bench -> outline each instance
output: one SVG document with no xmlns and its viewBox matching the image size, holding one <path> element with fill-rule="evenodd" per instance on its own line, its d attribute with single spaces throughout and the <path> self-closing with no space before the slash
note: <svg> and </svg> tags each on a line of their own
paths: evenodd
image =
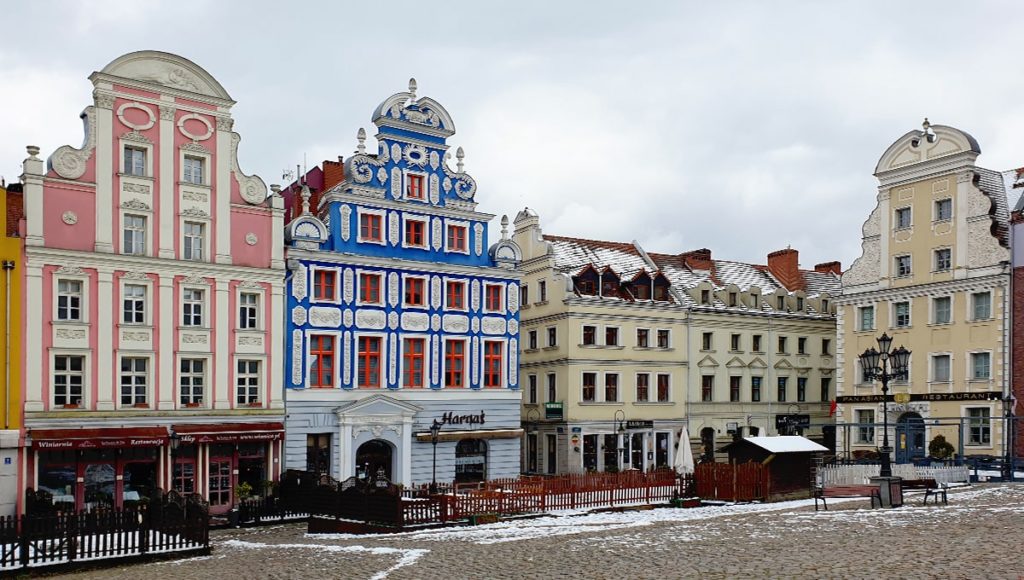
<svg viewBox="0 0 1024 580">
<path fill-rule="evenodd" d="M 911 490 L 924 490 L 924 504 L 927 505 L 929 497 L 935 496 L 935 504 L 941 496 L 944 505 L 948 505 L 947 496 L 948 485 L 944 484 L 938 484 L 936 480 L 932 478 L 925 478 L 923 479 L 904 479 L 902 482 L 902 487 L 904 491 Z"/>
<path fill-rule="evenodd" d="M 819 499 L 827 512 L 828 508 L 826 498 L 842 498 L 867 497 L 871 499 L 872 509 L 875 505 L 876 499 L 880 508 L 881 502 L 880 490 L 878 486 L 870 485 L 839 485 L 841 486 L 821 487 L 815 488 L 814 492 L 815 506 L 817 512 Z"/>
</svg>

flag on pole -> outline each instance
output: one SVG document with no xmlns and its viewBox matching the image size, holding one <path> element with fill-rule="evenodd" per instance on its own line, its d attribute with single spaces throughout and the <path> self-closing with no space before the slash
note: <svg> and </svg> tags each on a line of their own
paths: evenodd
<svg viewBox="0 0 1024 580">
<path fill-rule="evenodd" d="M 835 399 L 831 401 L 829 416 L 830 417 L 834 416 L 837 410 L 837 399 L 836 401 Z"/>
</svg>

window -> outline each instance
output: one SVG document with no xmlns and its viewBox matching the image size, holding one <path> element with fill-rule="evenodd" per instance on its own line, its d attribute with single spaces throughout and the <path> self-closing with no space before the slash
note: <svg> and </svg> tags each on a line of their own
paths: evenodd
<svg viewBox="0 0 1024 580">
<path fill-rule="evenodd" d="M 831 339 L 823 338 L 821 341 L 821 354 L 826 355 L 831 354 L 830 351 L 831 343 Z"/>
<path fill-rule="evenodd" d="M 503 347 L 503 342 L 499 341 L 484 341 L 484 387 L 502 387 Z"/>
<path fill-rule="evenodd" d="M 536 405 L 538 401 L 537 384 L 537 375 L 528 375 L 528 404 Z"/>
<path fill-rule="evenodd" d="M 528 334 L 528 341 L 529 349 L 538 349 L 537 330 L 530 330 Z"/>
<path fill-rule="evenodd" d="M 183 162 L 183 168 L 184 172 L 183 177 L 184 182 L 194 184 L 204 185 L 204 159 L 190 156 L 185 156 Z"/>
<path fill-rule="evenodd" d="M 951 298 L 947 296 L 933 299 L 933 322 L 936 324 L 947 324 L 951 322 Z"/>
<path fill-rule="evenodd" d="M 122 320 L 124 324 L 145 324 L 146 285 L 126 284 L 123 290 L 123 307 Z"/>
<path fill-rule="evenodd" d="M 804 377 L 797 377 L 797 402 L 806 402 L 806 395 L 807 379 Z"/>
<path fill-rule="evenodd" d="M 357 367 L 357 386 L 361 388 L 379 388 L 381 385 L 381 338 L 363 336 L 358 338 Z"/>
<path fill-rule="evenodd" d="M 203 260 L 204 224 L 193 222 L 184 222 L 183 260 L 193 260 L 198 261 Z"/>
<path fill-rule="evenodd" d="M 705 289 L 706 290 L 701 290 L 701 303 L 704 304 L 709 304 L 710 302 L 710 291 Z"/>
<path fill-rule="evenodd" d="M 734 308 L 737 304 L 737 294 L 734 292 L 730 292 L 728 295 L 729 306 Z"/>
<path fill-rule="evenodd" d="M 657 341 L 658 348 L 662 348 L 665 349 L 670 347 L 670 331 L 666 329 L 659 329 L 657 332 Z"/>
<path fill-rule="evenodd" d="M 701 398 L 702 402 L 712 402 L 714 393 L 714 375 L 703 375 L 702 377 Z"/>
<path fill-rule="evenodd" d="M 822 300 L 821 303 L 821 309 L 822 313 L 826 315 L 830 313 L 829 301 L 827 300 Z"/>
<path fill-rule="evenodd" d="M 636 346 L 640 348 L 649 348 L 649 336 L 650 332 L 649 329 L 637 329 Z"/>
<path fill-rule="evenodd" d="M 787 399 L 787 389 L 788 377 L 779 377 L 778 380 L 777 402 L 785 402 Z"/>
<path fill-rule="evenodd" d="M 730 402 L 736 402 L 740 401 L 741 381 L 742 377 L 738 376 L 730 376 L 730 387 L 729 398 Z"/>
<path fill-rule="evenodd" d="M 898 277 L 905 277 L 911 275 L 911 256 L 907 255 L 895 256 L 895 275 Z"/>
<path fill-rule="evenodd" d="M 820 387 L 820 400 L 824 402 L 831 400 L 831 378 L 825 377 L 821 378 Z"/>
<path fill-rule="evenodd" d="M 762 352 L 762 335 L 752 335 L 752 348 L 753 352 Z"/>
<path fill-rule="evenodd" d="M 950 355 L 934 355 L 932 358 L 932 382 L 950 382 L 951 359 Z"/>
<path fill-rule="evenodd" d="M 53 390 L 53 401 L 55 406 L 81 405 L 83 400 L 84 368 L 84 356 L 59 355 L 54 357 Z"/>
<path fill-rule="evenodd" d="M 619 377 L 618 374 L 612 373 L 605 373 L 605 396 L 604 400 L 607 402 L 614 402 L 618 401 L 618 381 Z"/>
<path fill-rule="evenodd" d="M 423 248 L 426 247 L 425 222 L 420 220 L 407 219 L 404 222 L 405 229 L 404 234 L 404 242 L 406 246 Z"/>
<path fill-rule="evenodd" d="M 636 298 L 640 300 L 649 300 L 651 292 L 650 286 L 646 283 L 639 283 L 633 286 L 633 292 Z"/>
<path fill-rule="evenodd" d="M 450 387 L 461 387 L 465 386 L 464 378 L 465 376 L 465 340 L 450 339 L 445 341 L 445 386 Z"/>
<path fill-rule="evenodd" d="M 523 283 L 520 288 L 520 304 L 524 307 L 529 306 L 529 288 L 528 284 Z"/>
<path fill-rule="evenodd" d="M 650 375 L 646 373 L 638 373 L 636 376 L 636 402 L 647 402 L 649 399 L 649 385 Z"/>
<path fill-rule="evenodd" d="M 538 282 L 538 286 L 539 302 L 544 303 L 547 301 L 546 281 L 542 280 Z"/>
<path fill-rule="evenodd" d="M 874 306 L 858 307 L 858 312 L 859 330 L 864 331 L 870 331 L 875 329 Z"/>
<path fill-rule="evenodd" d="M 702 335 L 702 350 L 707 351 L 711 350 L 713 345 L 713 334 L 710 332 L 703 332 Z"/>
<path fill-rule="evenodd" d="M 596 326 L 590 325 L 584 325 L 582 328 L 582 345 L 596 345 Z"/>
<path fill-rule="evenodd" d="M 907 207 L 902 208 L 895 209 L 895 229 L 905 229 L 911 227 L 911 208 Z"/>
<path fill-rule="evenodd" d="M 186 406 L 197 406 L 203 403 L 205 381 L 205 359 L 188 359 L 182 358 L 180 362 L 179 389 L 180 404 Z"/>
<path fill-rule="evenodd" d="M 973 320 L 986 320 L 991 318 L 991 292 L 979 292 L 972 294 L 972 308 Z"/>
<path fill-rule="evenodd" d="M 500 312 L 504 310 L 503 305 L 504 304 L 503 295 L 504 286 L 499 284 L 485 284 L 485 311 L 490 312 Z"/>
<path fill-rule="evenodd" d="M 942 248 L 934 251 L 934 267 L 935 271 L 948 271 L 951 267 L 951 248 Z"/>
<path fill-rule="evenodd" d="M 330 473 L 331 455 L 331 434 L 310 434 L 306 436 L 306 471 L 310 472 L 318 476 L 325 475 Z"/>
<path fill-rule="evenodd" d="M 238 324 L 240 329 L 254 330 L 258 328 L 258 313 L 259 293 L 242 292 L 239 298 L 239 320 Z"/>
<path fill-rule="evenodd" d="M 467 227 L 459 225 L 449 225 L 447 229 L 447 243 L 446 250 L 452 252 L 467 252 Z"/>
<path fill-rule="evenodd" d="M 404 292 L 404 306 L 425 306 L 425 280 L 422 278 L 409 277 L 404 280 L 405 285 Z"/>
<path fill-rule="evenodd" d="M 670 402 L 670 374 L 657 374 L 657 392 L 658 402 Z"/>
<path fill-rule="evenodd" d="M 777 310 L 782 311 L 782 310 L 786 310 L 785 303 L 785 297 L 781 296 L 777 296 Z"/>
<path fill-rule="evenodd" d="M 82 304 L 82 282 L 75 280 L 58 280 L 58 287 L 57 310 L 57 319 L 63 321 L 82 321 L 81 302 Z"/>
<path fill-rule="evenodd" d="M 204 291 L 197 289 L 187 288 L 183 290 L 183 326 L 199 327 L 203 326 L 203 311 Z"/>
<path fill-rule="evenodd" d="M 124 146 L 124 173 L 127 175 L 142 176 L 146 176 L 146 149 L 128 146 Z"/>
<path fill-rule="evenodd" d="M 758 377 L 754 376 L 756 377 L 751 377 L 751 402 L 761 402 L 761 395 L 762 377 Z"/>
<path fill-rule="evenodd" d="M 946 221 L 952 219 L 952 201 L 949 197 L 945 199 L 936 200 L 934 204 L 935 210 L 935 221 Z"/>
<path fill-rule="evenodd" d="M 557 331 L 555 327 L 549 327 L 547 330 L 547 346 L 552 347 L 557 346 Z"/>
<path fill-rule="evenodd" d="M 978 353 L 971 353 L 971 380 L 987 380 L 991 378 L 991 368 L 990 361 L 991 355 L 987 352 L 982 352 Z"/>
<path fill-rule="evenodd" d="M 787 337 L 781 335 L 778 339 L 778 354 L 787 354 Z"/>
<path fill-rule="evenodd" d="M 736 352 L 740 350 L 740 343 L 741 335 L 737 334 L 732 334 L 730 338 L 730 351 Z"/>
<path fill-rule="evenodd" d="M 969 418 L 969 432 L 968 445 L 991 445 L 991 439 L 990 409 L 985 407 L 980 407 L 976 408 L 967 408 L 967 415 Z"/>
<path fill-rule="evenodd" d="M 911 322 L 910 315 L 910 302 L 898 302 L 894 304 L 894 321 L 896 327 L 909 327 Z"/>
<path fill-rule="evenodd" d="M 243 405 L 257 405 L 260 401 L 260 361 L 256 360 L 237 360 L 236 387 L 236 404 Z"/>
<path fill-rule="evenodd" d="M 359 218 L 360 225 L 359 234 L 359 241 L 368 242 L 374 242 L 378 243 L 383 242 L 382 227 L 383 216 L 378 214 L 360 213 Z"/>
<path fill-rule="evenodd" d="M 314 279 L 313 298 L 317 301 L 334 301 L 336 296 L 336 272 L 327 270 L 314 270 Z"/>
<path fill-rule="evenodd" d="M 556 402 L 557 398 L 556 385 L 556 375 L 553 373 L 549 373 L 546 378 L 547 380 L 547 402 Z"/>
<path fill-rule="evenodd" d="M 403 386 L 407 388 L 419 388 L 424 386 L 424 367 L 425 339 L 421 338 L 404 338 L 403 343 Z M 533 382 L 533 388 L 535 389 L 536 376 L 531 375 Z M 535 391 L 533 395 L 535 399 Z"/>
<path fill-rule="evenodd" d="M 804 298 L 799 296 L 797 297 L 796 298 L 796 308 L 799 312 L 804 310 Z"/>
<path fill-rule="evenodd" d="M 146 250 L 146 219 L 144 216 L 125 214 L 123 224 L 123 253 L 133 255 L 144 255 Z"/>
<path fill-rule="evenodd" d="M 856 442 L 862 444 L 869 444 L 873 443 L 875 438 L 874 431 L 874 410 L 866 409 L 856 410 L 856 420 L 858 424 Z"/>
<path fill-rule="evenodd" d="M 450 309 L 466 310 L 465 289 L 466 285 L 465 281 L 448 281 L 446 285 L 446 307 Z"/>
<path fill-rule="evenodd" d="M 364 304 L 381 304 L 382 300 L 381 295 L 382 275 L 377 273 L 364 273 L 359 273 L 359 301 Z"/>
<path fill-rule="evenodd" d="M 597 373 L 591 372 L 584 372 L 582 375 L 582 402 L 596 402 L 596 379 Z M 554 375 L 549 375 L 550 377 Z"/>
<path fill-rule="evenodd" d="M 807 354 L 806 348 L 806 344 L 807 340 L 806 337 L 798 337 L 798 346 L 797 350 L 798 354 Z"/>
<path fill-rule="evenodd" d="M 334 336 L 324 335 L 310 335 L 310 352 L 311 361 L 310 374 L 310 387 L 333 387 L 335 348 Z"/>
<path fill-rule="evenodd" d="M 121 371 L 120 378 L 121 396 L 120 400 L 122 405 L 146 405 L 147 398 L 148 359 L 139 357 L 123 357 L 121 361 Z"/>
<path fill-rule="evenodd" d="M 605 327 L 605 346 L 618 346 L 619 342 L 619 329 L 616 327 Z"/>
<path fill-rule="evenodd" d="M 413 174 L 407 174 L 407 187 L 406 194 L 408 199 L 423 200 L 425 195 L 424 188 L 424 176 Z"/>
</svg>

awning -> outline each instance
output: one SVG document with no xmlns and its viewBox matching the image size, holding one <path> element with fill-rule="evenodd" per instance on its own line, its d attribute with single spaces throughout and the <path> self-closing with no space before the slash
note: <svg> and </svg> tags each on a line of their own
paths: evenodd
<svg viewBox="0 0 1024 580">
<path fill-rule="evenodd" d="M 490 430 L 461 430 L 457 431 L 449 430 L 439 432 L 437 441 L 441 442 L 446 442 L 457 441 L 465 439 L 502 439 L 521 438 L 524 432 L 524 429 L 494 429 Z M 416 440 L 422 442 L 432 442 L 431 433 L 427 431 L 414 433 Z"/>
<path fill-rule="evenodd" d="M 32 441 L 32 448 L 39 450 L 53 450 L 109 448 L 156 447 L 167 445 L 169 433 L 165 427 L 138 427 L 136 428 L 99 428 L 77 429 L 30 429 L 29 434 Z"/>
<path fill-rule="evenodd" d="M 235 443 L 261 441 L 271 441 L 282 440 L 284 433 L 284 425 L 280 422 L 265 422 L 263 423 L 193 424 L 187 424 L 173 425 L 174 432 L 181 436 L 181 441 L 185 443 Z"/>
</svg>

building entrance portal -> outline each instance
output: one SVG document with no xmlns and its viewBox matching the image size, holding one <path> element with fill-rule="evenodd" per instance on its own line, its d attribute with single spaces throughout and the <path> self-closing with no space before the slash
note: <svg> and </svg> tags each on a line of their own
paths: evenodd
<svg viewBox="0 0 1024 580">
<path fill-rule="evenodd" d="M 362 479 L 379 474 L 378 470 L 382 468 L 385 476 L 388 480 L 392 480 L 393 472 L 393 450 L 390 444 L 383 440 L 375 439 L 362 444 L 358 449 L 356 454 L 355 471 L 356 477 Z"/>
</svg>

